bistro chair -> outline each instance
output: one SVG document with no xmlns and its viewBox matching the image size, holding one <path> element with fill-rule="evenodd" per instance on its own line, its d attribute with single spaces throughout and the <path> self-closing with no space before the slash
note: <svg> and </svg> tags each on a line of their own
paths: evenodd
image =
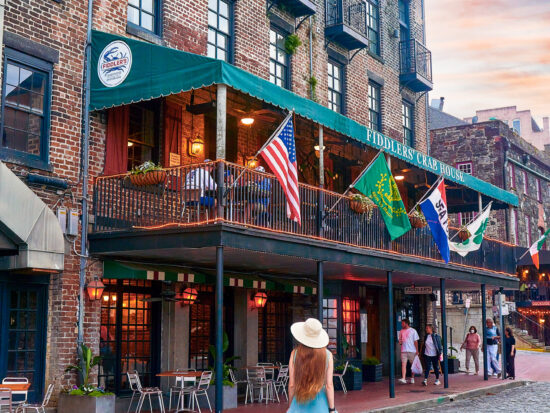
<svg viewBox="0 0 550 413">
<path fill-rule="evenodd" d="M 184 188 L 181 190 L 182 202 L 183 208 L 181 214 L 181 218 L 186 217 L 188 224 L 191 220 L 193 215 L 195 215 L 196 222 L 200 221 L 200 209 L 201 190 L 198 188 Z"/>
<path fill-rule="evenodd" d="M 16 405 L 23 404 L 27 402 L 28 392 L 28 390 L 15 390 L 17 391 L 12 391 L 12 405 Z M 2 380 L 2 384 L 27 384 L 29 383 L 27 378 L 25 377 L 6 377 Z M 16 395 L 22 395 L 25 397 L 21 400 L 13 400 L 13 396 L 15 396 Z"/>
<path fill-rule="evenodd" d="M 0 412 L 7 412 L 12 413 L 12 393 L 11 389 L 7 388 L 1 388 L 0 386 Z"/>
<path fill-rule="evenodd" d="M 138 371 L 134 371 L 133 373 L 127 372 L 129 386 L 132 391 L 132 395 L 128 409 L 127 413 L 129 413 L 135 395 L 139 393 L 138 403 L 136 407 L 136 413 L 140 413 L 145 399 L 148 396 L 150 405 L 151 413 L 153 412 L 151 397 L 151 395 L 156 395 L 159 400 L 160 412 L 165 413 L 162 390 L 157 387 L 142 387 L 139 377 Z"/>
<path fill-rule="evenodd" d="M 199 401 L 198 396 L 202 396 L 206 397 L 206 398 L 210 412 L 212 412 L 212 409 L 207 392 L 211 382 L 212 378 L 212 371 L 203 371 L 197 385 L 193 387 L 184 388 L 180 391 L 181 405 L 183 409 L 183 402 L 185 394 L 190 395 L 189 405 L 189 409 L 194 412 L 195 408 L 195 402 L 196 402 L 199 413 L 201 413 L 201 410 Z M 177 411 L 182 410 L 178 404 Z"/>
<path fill-rule="evenodd" d="M 339 378 L 341 386 L 344 392 L 344 394 L 347 394 L 347 390 L 344 382 L 343 377 L 346 373 L 348 367 L 349 361 L 346 361 L 344 368 L 342 372 L 343 373 L 333 373 L 333 377 L 335 378 Z"/>
<path fill-rule="evenodd" d="M 27 411 L 38 413 L 45 413 L 45 409 L 50 399 L 54 389 L 54 383 L 49 384 L 45 395 L 41 404 L 35 403 L 33 404 L 25 403 L 18 406 L 15 412 L 18 413 L 27 413 Z"/>
<path fill-rule="evenodd" d="M 245 401 L 245 405 L 249 394 L 252 402 L 254 401 L 254 390 L 259 388 L 258 402 L 262 402 L 264 399 L 264 389 L 265 391 L 265 399 L 266 405 L 270 401 L 274 401 L 273 394 L 273 380 L 268 380 L 266 377 L 266 373 L 264 367 L 260 367 L 253 369 L 247 369 L 247 377 L 248 381 L 247 390 L 247 395 Z"/>
<path fill-rule="evenodd" d="M 280 402 L 278 394 L 280 390 L 285 396 L 288 403 L 288 394 L 286 389 L 289 376 L 289 366 L 280 366 L 278 373 L 277 378 L 273 383 L 274 388 L 277 399 Z"/>
<path fill-rule="evenodd" d="M 255 365 L 257 366 L 264 367 L 264 369 L 266 373 L 266 378 L 269 380 L 273 380 L 275 377 L 275 373 L 274 364 L 269 362 L 260 362 Z"/>
<path fill-rule="evenodd" d="M 191 384 L 192 387 L 195 383 L 195 378 L 192 378 L 180 376 L 175 378 L 175 386 L 170 386 L 169 405 L 169 410 L 171 410 L 172 398 L 174 393 L 178 394 L 178 401 L 176 406 L 179 406 L 180 402 L 181 390 L 186 387 L 190 387 L 191 386 L 186 386 L 186 382 Z M 175 372 L 195 372 L 197 369 L 187 368 L 185 369 L 176 369 Z"/>
</svg>

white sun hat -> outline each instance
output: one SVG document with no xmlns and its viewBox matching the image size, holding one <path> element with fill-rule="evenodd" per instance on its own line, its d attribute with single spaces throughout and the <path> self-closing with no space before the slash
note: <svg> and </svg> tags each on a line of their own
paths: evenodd
<svg viewBox="0 0 550 413">
<path fill-rule="evenodd" d="M 324 330 L 320 321 L 314 318 L 310 318 L 303 322 L 296 322 L 291 327 L 291 332 L 295 339 L 302 344 L 308 347 L 315 348 L 322 348 L 327 346 L 329 342 L 329 337 L 325 330 Z"/>
</svg>

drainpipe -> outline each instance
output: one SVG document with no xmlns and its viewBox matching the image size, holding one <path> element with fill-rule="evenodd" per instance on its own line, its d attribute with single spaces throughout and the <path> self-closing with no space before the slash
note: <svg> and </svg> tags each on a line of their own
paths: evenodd
<svg viewBox="0 0 550 413">
<path fill-rule="evenodd" d="M 429 123 L 429 92 L 427 92 L 425 96 L 425 111 L 426 133 L 426 142 L 427 154 L 429 157 L 431 149 Z M 422 12 L 423 30 L 423 42 L 426 47 L 426 29 L 425 8 L 425 4 L 424 0 L 422 0 L 421 3 Z M 433 69 L 432 71 L 432 79 L 433 77 Z"/>
<path fill-rule="evenodd" d="M 503 145 L 503 171 L 502 169 L 503 177 L 503 189 L 507 191 L 507 173 L 508 157 L 507 152 L 508 154 L 509 143 L 507 139 L 503 137 L 502 139 Z M 511 242 L 512 237 L 511 236 L 511 230 L 509 222 L 509 215 L 511 212 L 510 206 L 505 213 L 505 229 L 507 236 L 508 242 Z"/>
<path fill-rule="evenodd" d="M 314 92 L 313 87 L 311 83 L 311 79 L 313 76 L 313 46 L 312 48 L 313 35 L 312 16 L 309 16 L 309 67 L 310 83 L 310 97 L 313 101 L 314 97 Z"/>
<path fill-rule="evenodd" d="M 80 354 L 81 345 L 84 343 L 83 334 L 85 290 L 86 274 L 87 252 L 88 218 L 88 206 L 89 156 L 89 135 L 90 131 L 89 116 L 91 64 L 91 51 L 93 8 L 93 0 L 88 0 L 87 31 L 87 35 L 85 49 L 85 63 L 84 80 L 83 84 L 84 88 L 84 95 L 82 113 L 83 130 L 82 143 L 82 207 L 81 230 L 81 243 L 80 262 L 79 287 L 78 329 L 77 353 Z"/>
<path fill-rule="evenodd" d="M 4 18 L 4 12 L 7 1 L 8 0 L 0 0 L 0 48 L 2 47 L 3 43 L 3 36 Z M 0 51 L 0 67 L 3 67 L 3 55 Z M 2 84 L 2 74 L 0 71 L 0 84 Z"/>
</svg>

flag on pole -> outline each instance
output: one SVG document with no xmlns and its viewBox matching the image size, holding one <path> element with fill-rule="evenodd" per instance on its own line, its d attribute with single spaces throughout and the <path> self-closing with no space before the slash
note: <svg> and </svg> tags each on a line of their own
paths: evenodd
<svg viewBox="0 0 550 413">
<path fill-rule="evenodd" d="M 381 214 L 391 238 L 393 240 L 403 235 L 411 229 L 411 225 L 396 183 L 389 169 L 384 156 L 381 152 L 374 161 L 368 166 L 354 185 L 355 188 L 373 201 L 379 208 Z"/>
<path fill-rule="evenodd" d="M 466 227 L 471 236 L 464 241 L 456 243 L 454 242 L 450 242 L 450 249 L 455 252 L 464 257 L 470 252 L 476 251 L 480 248 L 489 220 L 489 214 L 490 216 L 492 201 L 482 212 L 479 216 Z"/>
<path fill-rule="evenodd" d="M 448 233 L 448 214 L 444 180 L 442 178 L 438 185 L 433 189 L 431 193 L 424 201 L 420 203 L 420 206 L 428 224 L 434 240 L 445 263 L 448 263 L 450 259 L 450 255 Z"/>
<path fill-rule="evenodd" d="M 550 229 L 548 229 L 529 249 L 530 254 L 532 258 L 534 264 L 537 269 L 539 269 L 539 252 L 542 248 L 545 242 L 550 234 Z"/>
<path fill-rule="evenodd" d="M 301 224 L 297 169 L 297 163 L 293 123 L 293 117 L 291 112 L 280 126 L 269 142 L 260 153 L 263 158 L 276 176 L 285 194 L 286 200 L 287 217 L 300 225 Z"/>
</svg>

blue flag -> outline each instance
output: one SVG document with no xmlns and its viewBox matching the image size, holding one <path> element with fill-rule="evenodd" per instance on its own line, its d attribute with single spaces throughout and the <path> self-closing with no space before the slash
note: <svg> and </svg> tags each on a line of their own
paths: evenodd
<svg viewBox="0 0 550 413">
<path fill-rule="evenodd" d="M 420 204 L 423 213 L 429 226 L 434 240 L 445 263 L 448 263 L 450 259 L 450 252 L 448 234 L 448 218 L 447 205 L 444 180 L 442 180 L 432 192 L 429 197 Z"/>
</svg>

